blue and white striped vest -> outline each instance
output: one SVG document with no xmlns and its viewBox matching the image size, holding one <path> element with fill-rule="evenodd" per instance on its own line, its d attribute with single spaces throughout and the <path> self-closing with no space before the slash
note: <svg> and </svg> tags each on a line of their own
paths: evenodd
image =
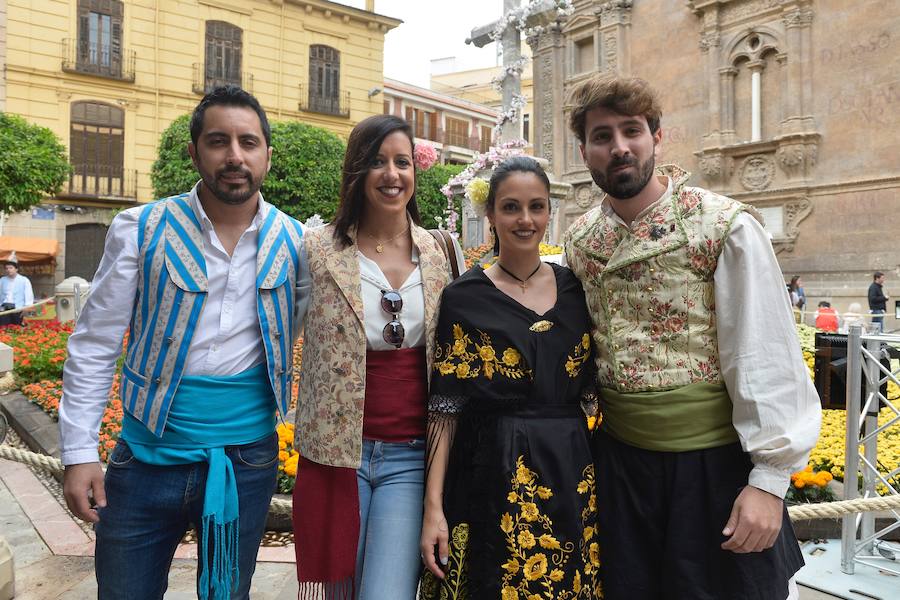
<svg viewBox="0 0 900 600">
<path fill-rule="evenodd" d="M 140 265 L 138 286 L 129 332 L 129 342 L 121 382 L 122 406 L 157 436 L 162 436 L 173 398 L 184 371 L 187 355 L 197 321 L 207 296 L 208 284 L 201 226 L 190 204 L 188 193 L 160 200 L 146 207 L 139 216 L 138 239 Z M 269 377 L 280 414 L 284 419 L 290 403 L 295 323 L 294 306 L 302 231 L 300 223 L 270 205 L 267 215 L 259 231 L 257 259 L 257 308 L 266 357 Z"/>
</svg>

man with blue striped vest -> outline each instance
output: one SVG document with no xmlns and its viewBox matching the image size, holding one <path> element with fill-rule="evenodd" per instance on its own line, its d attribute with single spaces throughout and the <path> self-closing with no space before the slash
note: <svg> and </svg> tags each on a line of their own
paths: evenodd
<svg viewBox="0 0 900 600">
<path fill-rule="evenodd" d="M 308 298 L 309 282 L 300 224 L 263 200 L 259 190 L 271 163 L 270 127 L 257 99 L 234 85 L 213 89 L 196 107 L 190 123 L 191 141 L 188 150 L 201 179 L 190 192 L 124 211 L 113 220 L 89 298 L 69 342 L 59 417 L 66 503 L 77 516 L 94 523 L 96 534 L 95 564 L 100 599 L 161 599 L 167 587 L 168 569 L 179 541 L 192 524 L 199 534 L 198 596 L 205 599 L 247 598 L 268 506 L 275 488 L 279 447 L 275 430 L 276 416 L 284 417 L 290 403 L 293 342 Z M 98 432 L 126 330 L 128 343 L 120 381 L 120 400 L 124 415 L 120 439 L 111 452 L 105 478 L 98 460 Z"/>
</svg>

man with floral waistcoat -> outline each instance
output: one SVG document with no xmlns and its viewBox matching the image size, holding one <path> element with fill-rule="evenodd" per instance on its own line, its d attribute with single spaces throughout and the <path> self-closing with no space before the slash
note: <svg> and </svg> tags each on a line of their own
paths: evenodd
<svg viewBox="0 0 900 600">
<path fill-rule="evenodd" d="M 594 182 L 606 193 L 600 205 L 578 219 L 564 236 L 566 260 L 583 284 L 591 316 L 603 420 L 594 443 L 605 600 L 705 599 L 774 600 L 798 597 L 793 576 L 804 563 L 783 503 L 792 472 L 803 468 L 819 434 L 820 405 L 804 363 L 778 263 L 758 213 L 752 207 L 704 189 L 686 185 L 691 175 L 677 166 L 654 167 L 662 138 L 660 103 L 654 91 L 640 78 L 599 74 L 577 85 L 569 97 L 570 123 Z"/>
<path fill-rule="evenodd" d="M 197 591 L 200 599 L 247 599 L 270 501 L 276 485 L 279 446 L 275 419 L 284 417 L 290 404 L 293 344 L 308 300 L 310 282 L 300 223 L 264 201 L 259 189 L 271 165 L 271 134 L 266 114 L 254 97 L 234 85 L 209 92 L 194 109 L 190 125 L 191 141 L 187 149 L 201 178 L 191 191 L 121 212 L 112 222 L 89 298 L 69 342 L 59 414 L 65 495 L 68 506 L 79 517 L 94 524 L 96 535 L 95 566 L 100 600 L 160 599 L 166 591 L 169 567 L 178 544 L 189 527 L 197 531 L 199 545 Z M 118 392 L 123 416 L 120 438 L 110 454 L 105 476 L 98 461 L 98 432 L 126 331 L 127 343 Z"/>
</svg>

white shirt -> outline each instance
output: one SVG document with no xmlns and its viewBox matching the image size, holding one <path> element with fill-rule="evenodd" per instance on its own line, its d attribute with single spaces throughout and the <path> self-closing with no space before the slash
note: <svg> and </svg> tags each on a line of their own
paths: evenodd
<svg viewBox="0 0 900 600">
<path fill-rule="evenodd" d="M 63 396 L 59 411 L 62 462 L 66 465 L 97 461 L 98 432 L 115 370 L 115 363 L 121 354 L 123 337 L 131 319 L 139 272 L 138 219 L 143 207 L 134 207 L 116 215 L 107 234 L 103 257 L 92 283 L 91 292 L 68 344 L 68 357 L 64 370 Z M 258 320 L 256 290 L 258 231 L 272 207 L 261 201 L 256 216 L 240 238 L 231 256 L 226 252 L 199 201 L 196 186 L 190 192 L 189 202 L 201 225 L 209 289 L 186 358 L 184 375 L 229 375 L 239 373 L 264 362 L 265 354 Z M 300 251 L 301 263 L 296 286 L 308 288 L 308 264 L 305 252 Z M 308 296 L 298 297 L 295 304 L 299 324 L 305 311 Z"/>
<path fill-rule="evenodd" d="M 743 448 L 750 456 L 754 466 L 749 477 L 749 484 L 783 499 L 790 484 L 790 475 L 806 466 L 810 452 L 818 440 L 821 417 L 821 404 L 803 359 L 789 298 L 785 291 L 783 277 L 767 234 L 762 225 L 747 212 L 738 213 L 727 237 L 714 274 L 715 304 L 720 370 L 733 405 L 733 423 Z M 672 182 L 669 177 L 666 191 L 660 199 L 640 214 L 638 218 L 660 202 L 668 202 L 672 192 Z M 605 200 L 601 208 L 606 215 L 621 224 L 626 225 Z"/>
<path fill-rule="evenodd" d="M 34 298 L 32 286 L 30 280 L 26 277 L 17 273 L 14 277 L 4 276 L 0 280 L 0 290 L 2 290 L 2 303 L 13 304 L 18 308 L 34 304 Z"/>
<path fill-rule="evenodd" d="M 389 291 L 393 289 L 377 263 L 365 256 L 362 252 L 358 252 L 361 282 L 361 292 L 364 310 L 365 328 L 368 350 L 391 350 L 397 347 L 384 341 L 383 334 L 384 327 L 393 317 L 381 308 L 382 290 Z M 411 259 L 415 267 L 401 287 L 396 290 L 401 296 L 403 303 L 398 319 L 403 326 L 405 333 L 401 348 L 421 347 L 425 345 L 424 300 L 424 293 L 417 249 L 413 246 Z"/>
</svg>

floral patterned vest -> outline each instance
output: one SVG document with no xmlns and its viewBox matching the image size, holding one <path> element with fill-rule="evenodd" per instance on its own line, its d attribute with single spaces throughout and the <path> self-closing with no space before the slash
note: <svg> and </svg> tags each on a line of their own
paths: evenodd
<svg viewBox="0 0 900 600">
<path fill-rule="evenodd" d="M 700 382 L 721 384 L 714 299 L 714 275 L 718 258 L 735 217 L 742 211 L 750 211 L 757 219 L 762 220 L 752 207 L 703 189 L 684 185 L 691 174 L 673 165 L 659 167 L 658 173 L 672 179 L 672 195 L 651 207 L 637 219 L 631 231 L 605 214 L 602 207 L 594 208 L 575 222 L 566 234 L 564 242 L 568 264 L 582 282 L 593 321 L 599 385 L 624 393 L 669 390 Z"/>
</svg>

